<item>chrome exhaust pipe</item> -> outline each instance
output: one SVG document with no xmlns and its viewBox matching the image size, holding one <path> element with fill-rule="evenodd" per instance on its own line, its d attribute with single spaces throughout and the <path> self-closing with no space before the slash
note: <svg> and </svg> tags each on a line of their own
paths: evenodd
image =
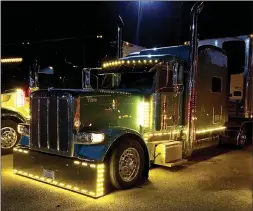
<svg viewBox="0 0 253 211">
<path fill-rule="evenodd" d="M 117 27 L 117 59 L 121 58 L 122 56 L 123 58 L 123 46 L 122 33 L 124 24 L 122 19 L 120 15 L 119 16 L 119 23 Z"/>
<path fill-rule="evenodd" d="M 196 2 L 193 6 L 191 10 L 190 16 L 191 20 L 190 31 L 191 34 L 190 39 L 189 62 L 188 70 L 189 72 L 189 95 L 187 105 L 188 114 L 187 119 L 187 136 L 186 141 L 184 145 L 184 148 L 185 156 L 189 156 L 192 154 L 193 148 L 193 143 L 195 139 L 195 99 L 196 91 L 195 93 L 196 85 L 197 68 L 198 62 L 198 32 L 197 27 L 198 21 L 198 17 L 202 10 L 204 5 L 204 2 Z"/>
</svg>

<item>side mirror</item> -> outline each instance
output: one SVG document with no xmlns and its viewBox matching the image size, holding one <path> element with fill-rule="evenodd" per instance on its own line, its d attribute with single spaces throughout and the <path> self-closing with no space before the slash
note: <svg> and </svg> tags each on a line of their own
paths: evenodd
<svg viewBox="0 0 253 211">
<path fill-rule="evenodd" d="M 54 71 L 52 67 L 45 67 L 47 68 L 39 69 L 38 73 L 41 74 L 46 74 L 53 75 L 54 73 Z"/>
</svg>

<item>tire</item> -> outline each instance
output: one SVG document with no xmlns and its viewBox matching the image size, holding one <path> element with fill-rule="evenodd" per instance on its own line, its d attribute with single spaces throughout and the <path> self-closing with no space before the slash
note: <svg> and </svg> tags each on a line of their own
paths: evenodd
<svg viewBox="0 0 253 211">
<path fill-rule="evenodd" d="M 16 146 L 19 141 L 21 137 L 21 136 L 17 131 L 17 129 L 18 123 L 11 120 L 2 120 L 1 125 L 1 150 L 2 154 L 10 154 L 13 152 L 13 148 Z"/>
<path fill-rule="evenodd" d="M 142 174 L 144 167 L 144 153 L 143 149 L 139 143 L 135 140 L 122 140 L 121 144 L 116 147 L 112 154 L 109 167 L 110 167 L 110 179 L 113 186 L 118 189 L 127 189 L 131 188 L 140 182 L 142 178 Z M 134 160 L 136 165 L 127 165 L 126 162 L 128 157 L 129 159 L 130 157 L 129 162 Z M 129 170 L 129 172 L 128 173 L 132 171 L 132 176 L 131 174 L 127 176 L 127 170 Z M 124 169 L 125 171 L 122 170 Z"/>
<path fill-rule="evenodd" d="M 247 135 L 246 127 L 242 127 L 242 128 L 239 133 L 239 136 L 237 140 L 237 148 L 239 149 L 243 149 L 246 143 L 248 138 Z"/>
</svg>

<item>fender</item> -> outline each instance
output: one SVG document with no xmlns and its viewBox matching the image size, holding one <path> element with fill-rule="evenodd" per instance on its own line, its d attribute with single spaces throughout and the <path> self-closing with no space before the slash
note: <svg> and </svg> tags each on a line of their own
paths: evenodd
<svg viewBox="0 0 253 211">
<path fill-rule="evenodd" d="M 148 150 L 147 149 L 145 142 L 142 138 L 140 134 L 136 131 L 127 128 L 117 127 L 112 127 L 114 128 L 110 128 L 102 130 L 101 132 L 103 132 L 105 136 L 104 142 L 102 144 L 90 145 L 75 144 L 74 155 L 74 157 L 78 157 L 78 158 L 90 160 L 94 161 L 103 162 L 109 152 L 110 148 L 114 145 L 113 144 L 121 140 L 121 138 L 127 135 L 131 135 L 136 137 L 140 143 L 141 145 L 145 147 L 144 150 Z"/>
<path fill-rule="evenodd" d="M 239 136 L 244 127 L 246 127 L 246 129 L 248 130 L 250 128 L 247 128 L 247 127 L 251 126 L 252 127 L 251 131 L 248 131 L 249 134 L 251 134 L 252 137 L 251 137 L 253 141 L 253 130 L 252 132 L 253 128 L 253 120 L 250 120 L 246 121 L 241 124 L 239 132 L 237 138 L 236 139 L 238 143 Z"/>
<path fill-rule="evenodd" d="M 17 112 L 4 108 L 1 108 L 1 120 L 8 119 L 10 119 L 18 122 L 19 123 L 24 123 L 26 122 L 26 118 L 22 116 L 22 115 Z"/>
<path fill-rule="evenodd" d="M 74 157 L 78 157 L 80 159 L 98 162 L 106 162 L 109 157 L 110 157 L 113 147 L 114 146 L 121 141 L 123 141 L 123 138 L 127 136 L 131 136 L 135 138 L 141 145 L 143 147 L 145 158 L 145 164 L 144 168 L 143 177 L 148 178 L 148 175 L 150 163 L 148 149 L 145 142 L 142 138 L 140 134 L 136 131 L 126 128 L 118 127 L 114 127 L 112 128 L 106 129 L 102 131 L 104 133 L 105 137 L 104 143 L 95 145 L 87 145 L 75 144 L 74 149 Z"/>
</svg>

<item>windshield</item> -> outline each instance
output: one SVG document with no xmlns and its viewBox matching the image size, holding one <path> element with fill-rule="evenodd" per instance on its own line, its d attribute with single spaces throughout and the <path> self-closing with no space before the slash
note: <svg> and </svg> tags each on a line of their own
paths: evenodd
<svg viewBox="0 0 253 211">
<path fill-rule="evenodd" d="M 102 76 L 101 88 L 104 89 L 136 89 L 142 91 L 153 88 L 154 81 L 155 71 L 151 72 L 149 72 L 143 73 L 144 72 L 134 73 L 114 73 L 104 74 L 100 75 L 100 79 Z"/>
</svg>

